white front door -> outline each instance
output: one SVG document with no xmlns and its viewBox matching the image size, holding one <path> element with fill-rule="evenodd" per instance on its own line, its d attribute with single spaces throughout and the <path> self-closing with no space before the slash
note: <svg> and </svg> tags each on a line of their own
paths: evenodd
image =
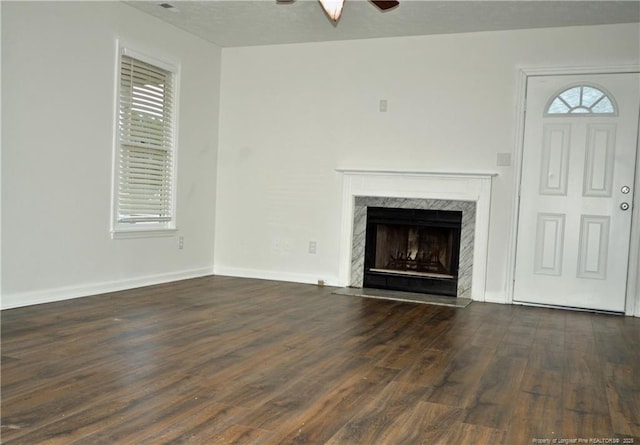
<svg viewBox="0 0 640 445">
<path fill-rule="evenodd" d="M 640 75 L 635 73 L 575 76 L 533 76 L 528 78 L 514 292 L 514 301 L 535 304 L 624 312 L 627 277 L 637 141 L 640 97 Z"/>
</svg>

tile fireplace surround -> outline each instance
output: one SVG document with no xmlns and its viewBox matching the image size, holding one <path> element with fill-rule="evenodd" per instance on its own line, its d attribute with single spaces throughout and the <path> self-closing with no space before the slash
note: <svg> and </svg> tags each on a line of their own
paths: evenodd
<svg viewBox="0 0 640 445">
<path fill-rule="evenodd" d="M 423 209 L 458 210 L 463 212 L 457 297 L 485 301 L 486 267 L 490 205 L 491 183 L 494 174 L 472 173 L 444 173 L 358 170 L 338 169 L 343 176 L 343 197 L 339 276 L 340 286 L 361 288 L 363 280 L 364 248 L 366 225 L 366 210 L 368 206 Z"/>
</svg>

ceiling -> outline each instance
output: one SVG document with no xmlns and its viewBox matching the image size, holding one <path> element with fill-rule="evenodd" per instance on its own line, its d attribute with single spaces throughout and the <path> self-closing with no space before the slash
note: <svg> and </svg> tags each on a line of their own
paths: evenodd
<svg viewBox="0 0 640 445">
<path fill-rule="evenodd" d="M 640 0 L 626 1 L 582 1 L 576 0 L 554 1 L 485 1 L 481 0 L 461 1 L 400 0 L 399 7 L 382 13 L 372 4 L 365 0 L 346 0 L 341 20 L 334 27 L 316 0 L 298 0 L 289 4 L 277 4 L 275 0 L 209 0 L 205 1 L 185 0 L 158 0 L 154 1 L 125 1 L 131 6 L 222 47 L 264 45 L 436 34 L 552 27 L 640 22 Z M 176 7 L 170 9 L 161 8 L 160 3 L 168 3 Z"/>
</svg>

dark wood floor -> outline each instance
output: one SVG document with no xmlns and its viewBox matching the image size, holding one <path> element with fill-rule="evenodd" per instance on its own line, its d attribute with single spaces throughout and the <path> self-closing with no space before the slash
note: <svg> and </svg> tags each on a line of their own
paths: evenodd
<svg viewBox="0 0 640 445">
<path fill-rule="evenodd" d="M 464 309 L 333 295 L 331 289 L 297 284 L 219 277 L 209 277 L 117 293 L 2 311 L 2 444 L 151 444 L 170 443 L 229 444 L 532 444 L 537 439 L 618 439 L 620 443 L 640 443 L 640 319 L 538 308 L 474 303 Z"/>
</svg>

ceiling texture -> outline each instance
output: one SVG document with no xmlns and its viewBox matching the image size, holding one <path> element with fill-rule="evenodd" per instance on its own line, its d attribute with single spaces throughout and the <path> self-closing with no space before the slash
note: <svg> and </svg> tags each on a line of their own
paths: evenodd
<svg viewBox="0 0 640 445">
<path fill-rule="evenodd" d="M 582 1 L 578 0 L 550 1 L 521 0 L 513 1 L 459 1 L 401 0 L 397 8 L 382 12 L 367 0 L 346 0 L 341 20 L 334 27 L 317 0 L 299 0 L 286 4 L 279 4 L 274 0 L 159 0 L 155 1 L 125 1 L 131 6 L 224 48 L 231 47 L 314 42 L 468 32 L 640 22 L 640 0 L 614 1 Z M 170 4 L 173 8 L 161 7 L 161 3 Z"/>
</svg>

